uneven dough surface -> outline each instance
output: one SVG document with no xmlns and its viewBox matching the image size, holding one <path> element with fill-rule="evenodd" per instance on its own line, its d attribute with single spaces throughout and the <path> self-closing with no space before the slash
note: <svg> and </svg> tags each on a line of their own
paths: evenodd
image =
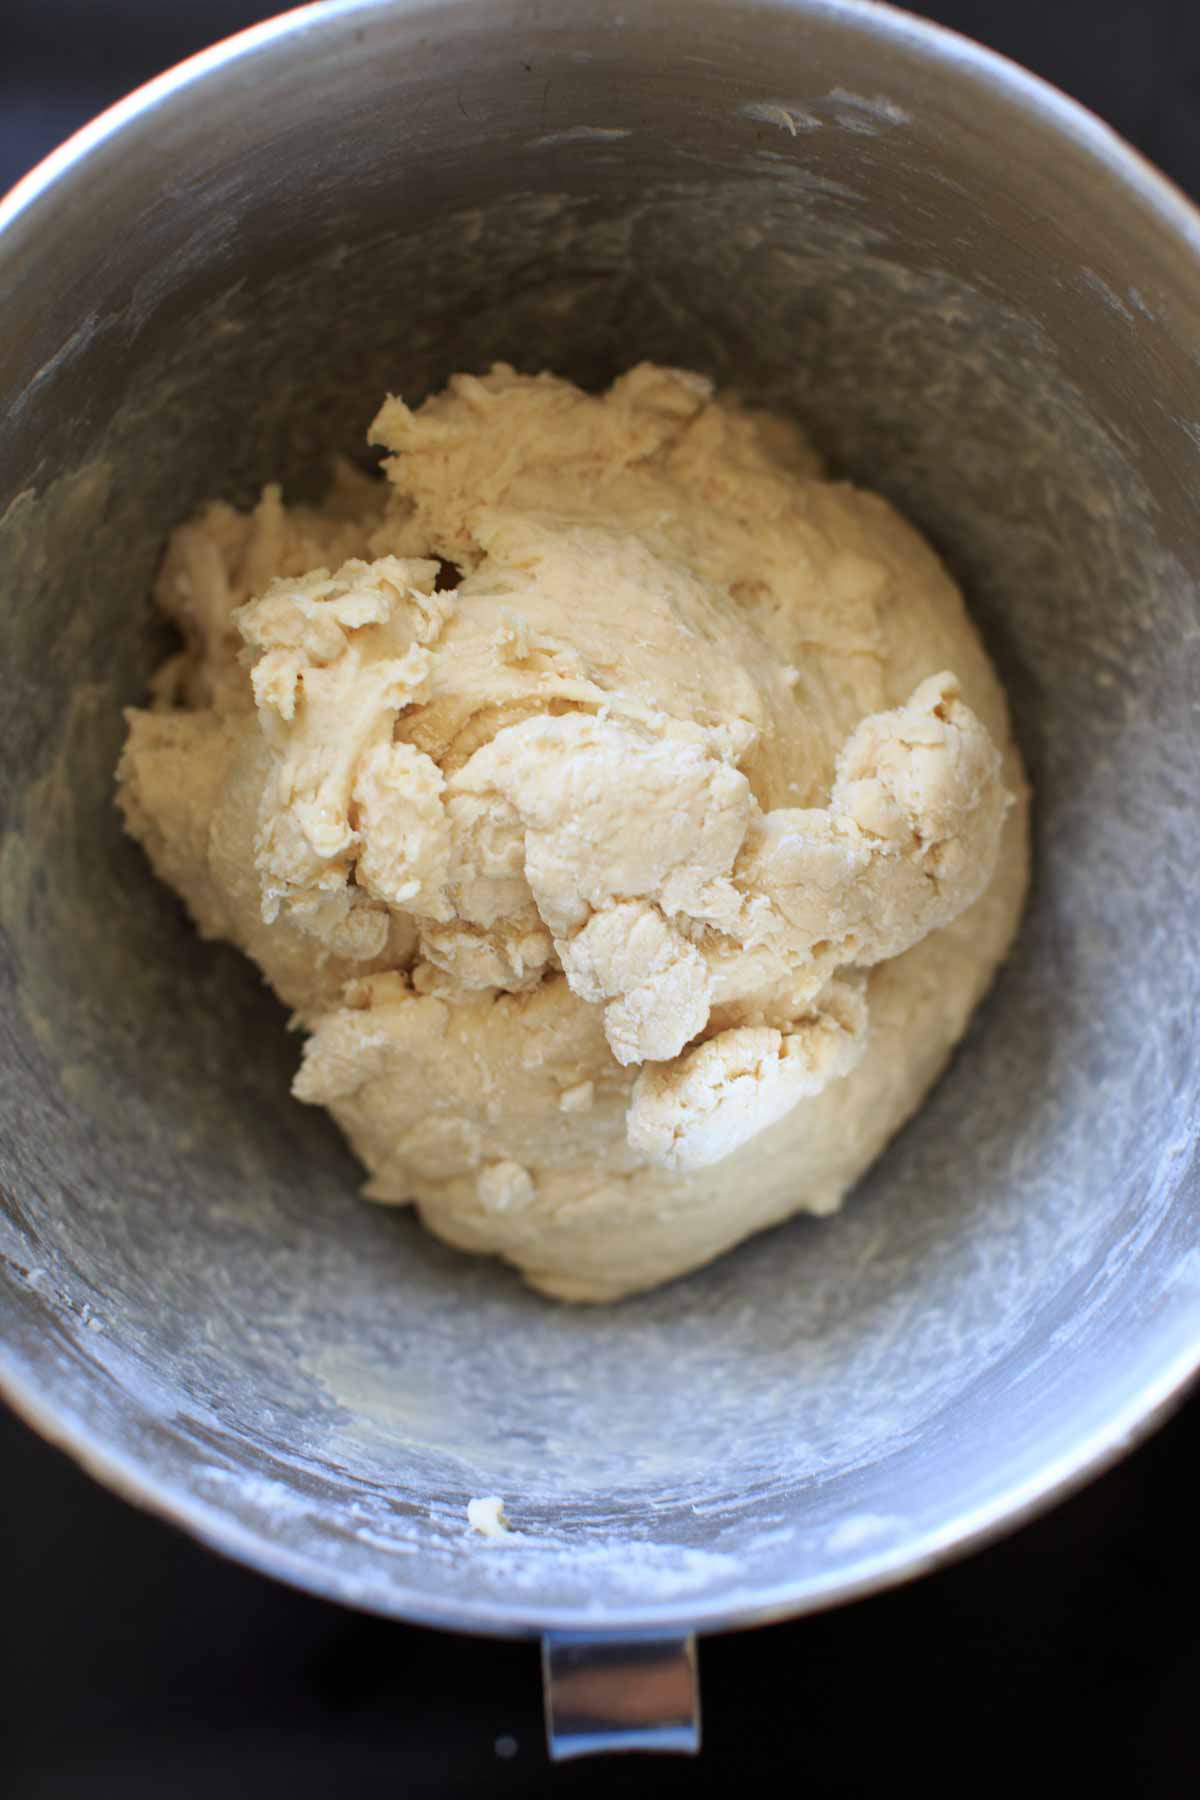
<svg viewBox="0 0 1200 1800">
<path fill-rule="evenodd" d="M 541 1290 L 573 1300 L 608 1300 L 675 1276 L 794 1211 L 830 1212 L 934 1081 L 1013 936 L 1027 880 L 1027 795 L 998 683 L 955 589 L 933 553 L 881 498 L 826 479 L 794 428 L 716 397 L 702 377 L 641 364 L 600 397 L 499 365 L 484 377 L 460 376 L 416 411 L 388 398 L 370 433 L 389 453 L 384 484 L 343 469 L 323 508 L 287 507 L 273 486 L 249 515 L 217 502 L 174 533 L 156 596 L 185 642 L 156 676 L 152 706 L 130 711 L 117 791 L 128 827 L 207 937 L 230 939 L 251 956 L 307 1034 L 295 1094 L 330 1109 L 368 1169 L 371 1199 L 416 1203 L 427 1226 L 455 1245 L 506 1256 Z"/>
</svg>

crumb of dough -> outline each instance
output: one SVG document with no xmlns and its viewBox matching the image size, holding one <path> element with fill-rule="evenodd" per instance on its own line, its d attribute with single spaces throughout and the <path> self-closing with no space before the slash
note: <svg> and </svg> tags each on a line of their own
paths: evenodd
<svg viewBox="0 0 1200 1800">
<path fill-rule="evenodd" d="M 489 1539 L 498 1539 L 510 1535 L 510 1527 L 502 1498 L 494 1496 L 470 1498 L 467 1508 L 467 1517 L 469 1525 L 474 1531 Z"/>
<path fill-rule="evenodd" d="M 716 394 L 701 376 L 640 364 L 596 397 L 552 375 L 461 375 L 417 409 L 387 398 L 369 433 L 388 453 L 382 483 L 342 467 L 323 507 L 288 506 L 274 484 L 250 513 L 214 502 L 171 537 L 156 595 L 184 641 L 155 677 L 151 706 L 130 710 L 117 794 L 128 827 L 207 937 L 231 940 L 253 958 L 306 1035 L 294 1093 L 331 1110 L 368 1171 L 368 1198 L 415 1205 L 428 1228 L 464 1250 L 502 1255 L 548 1295 L 606 1301 L 674 1277 L 793 1212 L 830 1213 L 934 1082 L 1010 943 L 1026 889 L 1028 794 L 1000 686 L 954 585 L 927 544 L 879 497 L 828 478 L 796 428 Z"/>
</svg>

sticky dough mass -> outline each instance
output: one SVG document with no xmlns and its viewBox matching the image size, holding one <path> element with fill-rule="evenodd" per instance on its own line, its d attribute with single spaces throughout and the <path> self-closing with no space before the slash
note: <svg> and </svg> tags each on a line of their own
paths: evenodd
<svg viewBox="0 0 1200 1800">
<path fill-rule="evenodd" d="M 295 1094 L 330 1109 L 369 1171 L 368 1197 L 416 1204 L 426 1225 L 452 1244 L 509 1258 L 538 1289 L 573 1300 L 606 1300 L 674 1277 L 794 1211 L 830 1212 L 935 1079 L 1013 936 L 1026 881 L 1026 798 L 1000 687 L 953 585 L 928 546 L 879 497 L 827 479 L 795 428 L 714 395 L 699 376 L 642 364 L 596 398 L 551 375 L 460 376 L 416 411 L 389 397 L 370 433 L 388 452 L 385 484 L 343 469 L 324 507 L 287 507 L 273 485 L 250 514 L 217 502 L 174 533 L 157 590 L 185 645 L 157 674 L 151 707 L 130 710 L 118 790 L 127 825 L 207 937 L 229 939 L 251 956 L 307 1033 Z"/>
</svg>

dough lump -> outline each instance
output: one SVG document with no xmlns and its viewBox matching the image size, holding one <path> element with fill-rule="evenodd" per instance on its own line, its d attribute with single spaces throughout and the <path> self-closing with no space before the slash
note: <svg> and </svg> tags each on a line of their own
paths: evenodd
<svg viewBox="0 0 1200 1800">
<path fill-rule="evenodd" d="M 157 674 L 151 707 L 130 710 L 117 791 L 128 827 L 207 937 L 230 939 L 254 959 L 307 1034 L 295 1094 L 330 1109 L 369 1171 L 368 1197 L 417 1205 L 425 1225 L 456 1246 L 503 1255 L 549 1295 L 605 1301 L 676 1276 L 794 1211 L 829 1212 L 917 1104 L 943 1065 L 1012 938 L 1026 885 L 1026 791 L 999 684 L 953 586 L 930 548 L 879 497 L 827 479 L 798 431 L 715 394 L 700 376 L 641 364 L 596 398 L 549 374 L 528 377 L 499 364 L 483 377 L 460 375 L 415 411 L 389 397 L 370 433 L 388 452 L 385 484 L 343 468 L 324 507 L 287 507 L 273 485 L 250 514 L 214 503 L 173 534 L 156 591 L 184 646 Z"/>
</svg>

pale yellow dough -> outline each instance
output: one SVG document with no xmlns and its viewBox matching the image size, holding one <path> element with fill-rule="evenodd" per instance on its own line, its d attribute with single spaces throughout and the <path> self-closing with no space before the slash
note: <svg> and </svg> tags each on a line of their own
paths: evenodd
<svg viewBox="0 0 1200 1800">
<path fill-rule="evenodd" d="M 641 365 L 597 399 L 550 375 L 460 376 L 415 412 L 389 398 L 370 434 L 389 451 L 386 485 L 344 470 L 323 509 L 287 508 L 273 486 L 248 516 L 216 503 L 174 534 L 160 578 L 158 601 L 182 629 L 185 648 L 158 673 L 153 707 L 131 712 L 118 789 L 127 824 L 205 934 L 241 945 L 308 1032 L 295 1093 L 331 1110 L 369 1171 L 372 1199 L 416 1203 L 427 1226 L 456 1246 L 506 1256 L 541 1290 L 575 1300 L 605 1300 L 667 1280 L 794 1211 L 829 1212 L 916 1105 L 941 1068 L 1012 938 L 1026 885 L 1026 792 L 999 685 L 955 589 L 929 547 L 879 497 L 822 478 L 812 451 L 790 426 L 717 399 L 699 376 Z"/>
</svg>

